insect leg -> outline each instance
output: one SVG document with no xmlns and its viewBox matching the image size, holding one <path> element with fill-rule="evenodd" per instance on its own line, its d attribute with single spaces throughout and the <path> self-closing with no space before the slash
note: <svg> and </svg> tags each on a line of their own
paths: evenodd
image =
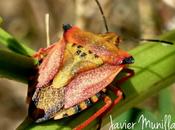
<svg viewBox="0 0 175 130">
<path fill-rule="evenodd" d="M 115 94 L 117 97 L 117 98 L 113 100 L 115 101 L 113 101 L 111 106 L 109 106 L 109 108 L 104 112 L 100 115 L 99 119 L 100 119 L 97 130 L 101 130 L 100 129 L 102 123 L 102 119 L 114 106 L 120 102 L 123 97 L 123 92 L 118 88 L 111 86 L 110 89 L 112 89 L 112 90 Z"/>
<path fill-rule="evenodd" d="M 121 89 L 117 87 L 112 86 L 109 88 L 113 91 L 111 92 L 115 92 L 114 93 L 117 97 L 113 100 L 112 105 L 109 107 L 107 111 L 102 114 L 101 116 L 105 116 L 105 114 L 109 111 L 117 104 L 123 99 L 123 93 Z"/>
<path fill-rule="evenodd" d="M 43 56 L 48 54 L 51 49 L 56 45 L 54 44 L 50 45 L 49 47 L 45 48 L 41 48 L 32 56 L 35 58 L 39 60 L 40 60 L 44 57 Z"/>
<path fill-rule="evenodd" d="M 96 130 L 100 130 L 101 128 L 102 122 L 102 118 L 104 117 L 100 116 L 99 119 L 98 124 Z"/>
<path fill-rule="evenodd" d="M 101 108 L 88 119 L 84 122 L 72 130 L 82 130 L 84 128 L 94 120 L 102 114 L 111 106 L 112 102 L 111 98 L 105 95 L 103 98 L 103 100 L 105 103 L 105 105 Z"/>
<path fill-rule="evenodd" d="M 112 103 L 111 108 L 120 102 L 120 101 L 123 97 L 123 93 L 122 90 L 118 89 L 120 88 L 112 87 L 113 92 L 114 92 L 117 97 L 113 102 L 113 105 Z"/>
<path fill-rule="evenodd" d="M 110 88 L 114 94 L 118 97 L 112 102 L 112 106 L 111 104 L 108 109 L 100 115 L 100 119 L 102 119 L 107 113 L 108 112 L 117 104 L 120 102 L 123 97 L 123 93 L 121 89 L 117 87 L 111 86 Z M 134 76 L 134 71 L 131 69 L 126 68 L 122 71 L 126 73 L 126 75 L 127 76 L 123 77 L 117 81 L 117 85 L 119 85 L 119 86 L 127 80 L 133 76 Z M 97 129 L 98 130 L 99 130 L 101 126 L 102 120 L 101 120 Z"/>
<path fill-rule="evenodd" d="M 129 78 L 133 77 L 135 73 L 134 74 L 134 70 L 127 68 L 125 68 L 121 71 L 126 73 L 126 76 L 123 77 L 117 81 L 117 85 L 119 86 L 129 79 Z"/>
</svg>

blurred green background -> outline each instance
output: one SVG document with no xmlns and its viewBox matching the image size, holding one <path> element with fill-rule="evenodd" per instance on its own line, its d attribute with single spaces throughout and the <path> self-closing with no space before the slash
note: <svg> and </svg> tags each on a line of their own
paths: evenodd
<svg viewBox="0 0 175 130">
<path fill-rule="evenodd" d="M 99 10 L 94 0 L 0 0 L 0 16 L 2 17 L 3 21 L 0 26 L 11 34 L 17 39 L 23 42 L 27 43 L 27 45 L 36 50 L 42 47 L 46 47 L 45 20 L 45 13 L 50 13 L 50 38 L 52 43 L 58 40 L 62 33 L 62 23 L 69 23 L 92 32 L 101 33 L 105 32 L 105 30 Z M 158 35 L 170 30 L 175 29 L 175 0 L 133 0 L 99 0 L 104 11 L 110 31 L 116 32 L 118 34 L 123 38 L 123 42 L 119 45 L 126 50 L 129 50 L 137 46 L 136 39 L 141 38 L 152 38 L 156 39 Z M 6 79 L 0 78 L 0 112 L 1 116 L 0 123 L 0 130 L 11 130 L 16 128 L 25 117 L 27 113 L 27 106 L 25 103 L 25 99 L 27 91 L 27 86 L 28 85 Z M 175 114 L 174 110 L 175 104 L 175 85 L 174 85 L 161 91 L 160 93 L 150 97 L 140 104 L 139 104 L 134 108 L 123 114 L 115 120 L 118 122 L 125 120 L 129 122 L 137 120 L 139 116 L 143 113 L 151 119 L 157 120 L 155 116 L 166 113 Z M 102 129 L 107 129 L 107 125 L 106 127 Z"/>
</svg>

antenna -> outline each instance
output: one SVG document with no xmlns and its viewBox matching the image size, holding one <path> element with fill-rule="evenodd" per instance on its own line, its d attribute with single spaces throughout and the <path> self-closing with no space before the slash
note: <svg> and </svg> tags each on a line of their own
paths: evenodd
<svg viewBox="0 0 175 130">
<path fill-rule="evenodd" d="M 168 44 L 173 45 L 173 43 L 168 41 L 156 39 L 142 39 L 142 38 L 138 40 L 143 41 L 154 42 L 158 42 Z"/>
<path fill-rule="evenodd" d="M 45 16 L 45 23 L 46 31 L 46 35 L 47 47 L 51 46 L 50 45 L 50 41 L 49 32 L 49 13 L 46 13 Z"/>
<path fill-rule="evenodd" d="M 129 38 L 131 40 L 137 42 L 143 41 L 144 42 L 151 42 L 158 43 L 162 43 L 170 45 L 173 45 L 174 43 L 169 41 L 157 39 L 152 39 L 142 38 L 136 39 L 138 38 L 131 38 L 133 37 Z M 129 39 L 123 39 L 124 41 Z"/>
<path fill-rule="evenodd" d="M 103 19 L 106 30 L 106 32 L 110 32 L 109 31 L 107 23 L 106 18 L 103 12 L 103 10 L 98 0 L 95 0 L 98 6 Z"/>
</svg>

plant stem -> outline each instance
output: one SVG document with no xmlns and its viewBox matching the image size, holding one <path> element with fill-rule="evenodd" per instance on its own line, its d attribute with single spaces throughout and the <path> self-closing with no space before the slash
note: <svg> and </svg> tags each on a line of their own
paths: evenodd
<svg viewBox="0 0 175 130">
<path fill-rule="evenodd" d="M 35 52 L 35 51 L 28 47 L 24 44 L 20 43 L 14 38 L 9 34 L 1 28 L 0 29 L 0 43 L 2 44 L 11 50 L 17 53 L 27 56 L 32 56 Z"/>
<path fill-rule="evenodd" d="M 32 59 L 32 58 L 20 55 L 16 53 L 13 53 L 3 50 L 0 49 L 0 76 L 3 77 L 15 80 L 22 82 L 27 83 L 28 77 L 30 73 L 31 73 L 33 69 L 35 64 L 35 60 Z"/>
</svg>

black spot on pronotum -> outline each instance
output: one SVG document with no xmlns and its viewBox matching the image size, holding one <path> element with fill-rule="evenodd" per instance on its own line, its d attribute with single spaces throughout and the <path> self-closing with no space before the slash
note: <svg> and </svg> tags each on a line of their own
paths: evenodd
<svg viewBox="0 0 175 130">
<path fill-rule="evenodd" d="M 88 53 L 91 54 L 93 53 L 89 50 Z"/>
<path fill-rule="evenodd" d="M 73 27 L 69 24 L 63 24 L 63 28 L 65 32 L 71 28 Z"/>
<path fill-rule="evenodd" d="M 76 46 L 75 42 L 74 44 L 73 42 L 72 47 Z"/>
<path fill-rule="evenodd" d="M 78 45 L 77 48 L 82 48 L 82 46 L 80 45 Z"/>
<path fill-rule="evenodd" d="M 81 52 L 81 50 L 77 50 L 76 53 L 78 56 Z"/>
<path fill-rule="evenodd" d="M 98 58 L 99 56 L 95 54 L 95 56 L 94 54 L 95 58 Z"/>
<path fill-rule="evenodd" d="M 80 56 L 83 57 L 85 57 L 87 54 L 83 52 Z"/>
</svg>

